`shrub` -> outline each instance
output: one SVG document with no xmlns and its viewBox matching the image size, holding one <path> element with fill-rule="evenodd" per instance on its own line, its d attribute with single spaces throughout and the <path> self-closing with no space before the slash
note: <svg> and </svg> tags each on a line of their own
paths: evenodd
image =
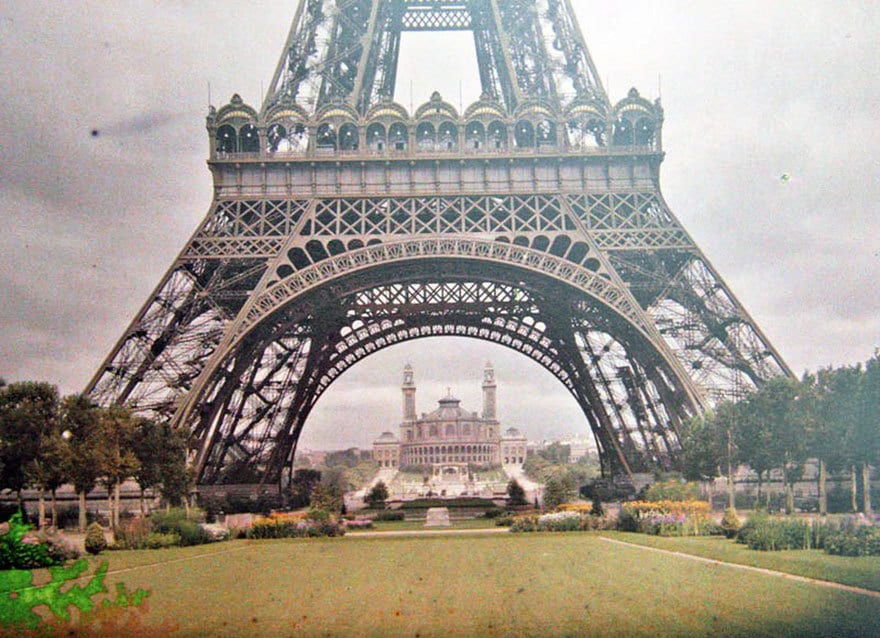
<svg viewBox="0 0 880 638">
<path fill-rule="evenodd" d="M 191 510 L 189 517 L 183 508 L 173 508 L 166 512 L 154 512 L 151 518 L 152 530 L 160 534 L 175 534 L 180 538 L 179 545 L 184 546 L 189 546 L 203 544 L 209 542 L 209 537 L 199 524 L 205 520 L 202 512 L 198 510 Z"/>
<path fill-rule="evenodd" d="M 591 507 L 590 514 L 593 516 L 600 517 L 605 516 L 605 512 L 602 503 L 599 499 L 594 499 Z"/>
<path fill-rule="evenodd" d="M 856 527 L 848 526 L 828 535 L 824 540 L 824 548 L 827 553 L 836 555 L 849 556 L 880 556 L 880 528 L 869 525 L 861 525 Z"/>
<path fill-rule="evenodd" d="M 506 513 L 502 515 L 495 518 L 495 525 L 499 527 L 509 527 L 513 524 L 514 520 L 514 514 Z"/>
<path fill-rule="evenodd" d="M 524 515 L 520 516 L 514 517 L 510 527 L 510 532 L 531 532 L 538 531 L 538 515 Z"/>
<path fill-rule="evenodd" d="M 199 524 L 199 527 L 207 539 L 207 542 L 217 542 L 229 540 L 230 536 L 230 531 L 227 527 L 217 524 Z"/>
<path fill-rule="evenodd" d="M 748 522 L 742 526 L 737 535 L 737 542 L 747 545 L 751 549 L 766 551 L 821 548 L 827 546 L 828 539 L 837 530 L 838 526 L 835 522 L 812 522 L 808 520 L 800 520 L 792 518 L 772 518 L 762 512 L 756 512 Z"/>
<path fill-rule="evenodd" d="M 153 530 L 153 526 L 149 518 L 134 518 L 121 524 L 117 529 L 115 536 L 115 543 L 112 549 L 142 549 L 146 547 L 146 542 Z"/>
<path fill-rule="evenodd" d="M 499 508 L 490 508 L 485 511 L 482 516 L 487 519 L 495 519 L 505 514 L 507 512 L 503 508 Z"/>
<path fill-rule="evenodd" d="M 343 523 L 346 529 L 373 529 L 373 521 L 369 519 L 354 519 L 352 520 L 345 520 Z"/>
<path fill-rule="evenodd" d="M 485 509 L 495 507 L 494 502 L 490 499 L 475 497 L 460 497 L 451 499 L 433 498 L 423 498 L 405 502 L 401 505 L 401 509 L 423 509 L 436 507 L 457 508 L 467 508 L 469 507 Z"/>
<path fill-rule="evenodd" d="M 508 484 L 506 490 L 509 501 L 508 501 L 511 506 L 519 506 L 526 505 L 527 501 L 524 489 L 522 487 L 516 479 L 511 479 Z"/>
<path fill-rule="evenodd" d="M 36 536 L 29 534 L 30 526 L 24 523 L 21 512 L 16 512 L 10 519 L 4 532 L 0 533 L 0 569 L 30 569 L 55 565 L 59 562 L 50 554 L 48 546 Z"/>
<path fill-rule="evenodd" d="M 385 502 L 389 497 L 389 492 L 387 487 L 384 482 L 380 481 L 376 483 L 365 497 L 364 500 L 370 507 L 377 508 L 384 507 Z"/>
<path fill-rule="evenodd" d="M 148 535 L 144 541 L 143 548 L 148 549 L 161 549 L 179 546 L 181 543 L 181 537 L 175 533 L 161 533 L 155 532 Z"/>
<path fill-rule="evenodd" d="M 405 520 L 405 513 L 401 511 L 383 510 L 371 514 L 372 520 L 377 521 L 401 521 Z"/>
<path fill-rule="evenodd" d="M 85 539 L 85 548 L 88 553 L 95 555 L 99 554 L 106 549 L 108 545 L 104 535 L 104 531 L 100 524 L 96 522 L 90 524 L 87 528 Z"/>
<path fill-rule="evenodd" d="M 742 522 L 739 518 L 735 509 L 729 506 L 725 511 L 721 521 L 721 528 L 727 538 L 734 538 L 737 534 L 742 526 Z"/>
</svg>

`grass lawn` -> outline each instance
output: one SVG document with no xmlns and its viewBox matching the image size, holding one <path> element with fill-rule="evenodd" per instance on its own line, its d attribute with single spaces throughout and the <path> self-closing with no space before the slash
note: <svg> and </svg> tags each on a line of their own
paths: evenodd
<svg viewBox="0 0 880 638">
<path fill-rule="evenodd" d="M 665 549 L 728 562 L 768 569 L 880 591 L 880 557 L 847 557 L 830 555 L 820 550 L 756 551 L 722 537 L 696 537 L 670 538 L 623 532 L 605 532 L 608 537 L 632 543 Z"/>
<path fill-rule="evenodd" d="M 565 636 L 599 635 L 606 636 L 880 636 L 880 599 L 687 560 L 608 543 L 589 533 L 418 537 L 385 537 L 234 542 L 170 550 L 108 553 L 99 558 L 110 561 L 109 582 L 151 590 L 143 635 L 151 635 L 148 630 L 172 622 L 180 636 Z"/>
</svg>

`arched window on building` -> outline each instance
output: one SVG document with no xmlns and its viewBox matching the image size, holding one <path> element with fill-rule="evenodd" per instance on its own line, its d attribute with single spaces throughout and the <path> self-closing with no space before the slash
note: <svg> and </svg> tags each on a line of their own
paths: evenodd
<svg viewBox="0 0 880 638">
<path fill-rule="evenodd" d="M 655 125 L 649 118 L 641 118 L 636 122 L 635 131 L 635 144 L 647 146 L 653 144 L 654 139 Z"/>
<path fill-rule="evenodd" d="M 487 136 L 488 145 L 494 149 L 502 149 L 507 147 L 508 141 L 508 131 L 506 125 L 499 121 L 494 121 L 489 126 Z"/>
<path fill-rule="evenodd" d="M 423 151 L 431 151 L 435 150 L 436 142 L 436 132 L 434 126 L 429 122 L 423 122 L 418 125 L 416 139 L 418 150 Z"/>
<path fill-rule="evenodd" d="M 367 130 L 367 147 L 372 152 L 380 153 L 384 152 L 387 143 L 386 130 L 383 124 L 377 122 L 370 124 Z"/>
<path fill-rule="evenodd" d="M 260 149 L 260 144 L 258 131 L 255 125 L 249 123 L 242 126 L 239 133 L 240 141 L 241 151 L 245 153 L 259 153 Z"/>
<path fill-rule="evenodd" d="M 390 126 L 388 135 L 389 143 L 394 151 L 407 151 L 409 140 L 408 128 L 401 122 L 396 122 Z"/>
<path fill-rule="evenodd" d="M 356 151 L 359 147 L 359 135 L 357 127 L 353 124 L 347 123 L 342 125 L 339 131 L 339 149 L 343 151 Z"/>
<path fill-rule="evenodd" d="M 458 128 L 451 122 L 442 122 L 439 128 L 438 134 L 439 142 L 439 150 L 452 151 L 458 149 Z"/>
<path fill-rule="evenodd" d="M 557 146 L 557 126 L 555 122 L 545 119 L 538 124 L 536 132 L 537 142 L 538 146 Z"/>
<path fill-rule="evenodd" d="M 478 150 L 483 148 L 486 143 L 486 135 L 485 128 L 481 122 L 477 121 L 474 121 L 467 124 L 465 132 L 466 142 L 466 148 L 471 149 Z"/>
<path fill-rule="evenodd" d="M 223 153 L 233 153 L 237 151 L 237 141 L 238 137 L 235 128 L 227 124 L 220 127 L 217 131 L 217 151 Z"/>
<path fill-rule="evenodd" d="M 517 148 L 533 148 L 535 145 L 535 132 L 532 123 L 527 120 L 522 120 L 516 124 L 515 132 L 514 136 L 515 142 Z"/>
<path fill-rule="evenodd" d="M 337 146 L 336 128 L 330 123 L 324 123 L 319 126 L 317 132 L 317 147 L 321 150 L 336 150 Z"/>
</svg>

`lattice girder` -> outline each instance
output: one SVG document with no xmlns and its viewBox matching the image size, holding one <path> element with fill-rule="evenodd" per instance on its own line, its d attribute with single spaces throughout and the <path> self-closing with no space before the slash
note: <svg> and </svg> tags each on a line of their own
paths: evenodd
<svg viewBox="0 0 880 638">
<path fill-rule="evenodd" d="M 596 406 L 586 401 L 582 386 L 587 363 L 584 353 L 570 347 L 576 340 L 571 327 L 566 324 L 569 316 L 579 316 L 578 334 L 602 335 L 606 342 L 632 351 L 629 365 L 641 371 L 639 360 L 653 367 L 661 359 L 625 321 L 609 321 L 609 316 L 586 301 L 576 304 L 558 299 L 533 298 L 527 289 L 513 285 L 463 279 L 465 268 L 461 274 L 450 273 L 441 281 L 415 278 L 411 267 L 401 270 L 409 279 L 396 284 L 374 285 L 376 273 L 360 282 L 353 281 L 344 288 L 357 291 L 343 296 L 340 287 L 323 297 L 324 301 L 311 304 L 292 304 L 248 336 L 270 349 L 235 375 L 223 374 L 237 399 L 228 403 L 227 412 L 236 416 L 219 425 L 208 442 L 202 442 L 204 480 L 220 480 L 227 448 L 243 453 L 243 440 L 251 443 L 250 466 L 262 468 L 261 479 L 276 480 L 287 465 L 309 412 L 317 400 L 339 375 L 368 355 L 407 340 L 432 336 L 460 336 L 488 340 L 528 355 L 560 379 L 590 415 L 600 444 L 624 455 L 615 465 L 644 469 L 656 462 L 669 468 L 678 446 L 674 423 L 694 408 L 681 413 L 680 394 L 674 404 L 654 411 L 649 429 L 658 436 L 639 433 L 647 417 L 635 420 L 634 413 L 594 416 Z M 278 356 L 277 345 L 294 329 L 304 341 L 311 330 L 320 335 L 321 346 L 310 345 L 295 363 Z M 289 387 L 291 370 L 298 371 L 295 396 L 276 402 L 266 401 L 261 389 L 266 383 Z M 267 373 L 261 384 L 254 384 L 253 371 L 271 369 L 282 375 Z M 652 389 L 650 396 L 658 403 L 661 390 Z M 205 425 L 193 427 L 193 432 L 209 432 Z M 298 319 L 306 309 L 310 318 Z M 601 393 L 596 389 L 589 396 L 598 397 Z M 277 420 L 267 425 L 267 415 Z M 377 278 L 387 281 L 390 272 Z M 671 420 L 666 410 L 676 414 Z M 249 409 L 241 408 L 249 400 Z"/>
</svg>

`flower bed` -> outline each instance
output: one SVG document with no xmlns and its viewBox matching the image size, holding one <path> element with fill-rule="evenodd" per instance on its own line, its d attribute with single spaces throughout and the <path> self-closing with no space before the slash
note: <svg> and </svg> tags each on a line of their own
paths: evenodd
<svg viewBox="0 0 880 638">
<path fill-rule="evenodd" d="M 344 520 L 343 523 L 346 529 L 351 530 L 373 529 L 373 521 L 369 519 L 354 519 L 352 520 Z"/>
<path fill-rule="evenodd" d="M 578 512 L 582 513 L 587 514 L 591 513 L 593 506 L 592 504 L 586 504 L 562 503 L 557 508 L 558 511 L 571 512 Z"/>
<path fill-rule="evenodd" d="M 563 511 L 540 515 L 523 515 L 514 517 L 510 527 L 510 532 L 560 532 L 614 529 L 614 521 L 605 517 L 597 517 L 575 511 Z"/>
<path fill-rule="evenodd" d="M 626 531 L 633 531 L 662 536 L 686 536 L 716 533 L 716 527 L 709 518 L 710 506 L 708 502 L 695 500 L 683 501 L 659 500 L 661 501 L 635 501 L 622 504 L 619 527 Z"/>
<path fill-rule="evenodd" d="M 346 530 L 346 526 L 328 513 L 320 510 L 311 510 L 306 517 L 276 516 L 271 516 L 258 519 L 247 532 L 247 539 L 267 539 L 344 536 Z"/>
</svg>

